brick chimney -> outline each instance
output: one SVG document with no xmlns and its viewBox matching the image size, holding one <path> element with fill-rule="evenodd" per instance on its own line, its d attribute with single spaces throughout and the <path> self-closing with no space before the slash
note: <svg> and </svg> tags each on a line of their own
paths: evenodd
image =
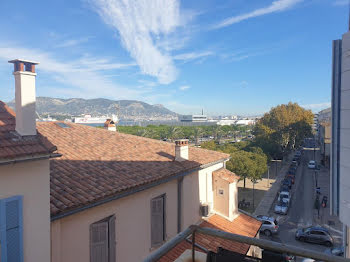
<svg viewBox="0 0 350 262">
<path fill-rule="evenodd" d="M 32 136 L 37 134 L 36 129 L 36 111 L 35 107 L 36 102 L 35 87 L 35 79 L 37 74 L 35 72 L 35 65 L 39 64 L 38 62 L 28 61 L 27 60 L 16 59 L 8 62 L 14 64 L 14 70 L 13 74 L 15 78 L 15 100 L 16 122 L 16 131 L 22 136 Z"/>
<path fill-rule="evenodd" d="M 189 152 L 188 143 L 188 139 L 180 139 L 175 141 L 175 161 L 184 161 L 189 159 Z"/>
<path fill-rule="evenodd" d="M 115 122 L 111 119 L 107 119 L 105 123 L 104 124 L 104 129 L 111 131 L 116 131 L 116 127 Z"/>
</svg>

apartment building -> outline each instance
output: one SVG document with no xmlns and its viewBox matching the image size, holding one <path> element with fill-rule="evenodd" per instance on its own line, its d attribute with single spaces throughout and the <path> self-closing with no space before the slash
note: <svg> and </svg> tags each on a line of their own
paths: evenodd
<svg viewBox="0 0 350 262">
<path fill-rule="evenodd" d="M 50 261 L 50 178 L 49 159 L 60 156 L 56 152 L 56 147 L 45 138 L 35 127 L 35 66 L 35 62 L 14 60 L 14 66 L 16 111 L 17 115 L 4 103 L 0 101 L 0 262 L 10 261 L 21 262 Z"/>
<path fill-rule="evenodd" d="M 343 35 L 342 39 L 333 41 L 333 57 L 332 80 L 332 134 L 331 157 L 331 207 L 332 213 L 338 215 L 341 221 L 344 225 L 343 233 L 344 237 L 343 243 L 345 247 L 346 257 L 350 257 L 349 241 L 350 233 L 349 229 L 350 225 L 350 165 L 349 161 L 350 157 L 350 69 L 350 56 L 348 55 L 350 50 L 350 32 L 348 31 Z"/>
<path fill-rule="evenodd" d="M 18 231 L 16 243 L 12 245 L 8 242 L 9 237 L 1 231 L 1 262 L 17 261 L 56 262 L 83 261 L 100 262 L 123 261 L 141 261 L 165 243 L 192 224 L 198 224 L 257 238 L 261 223 L 255 219 L 238 211 L 237 194 L 237 176 L 225 168 L 225 163 L 230 157 L 226 154 L 188 146 L 188 140 L 178 140 L 175 144 L 116 132 L 115 125 L 112 121 L 108 121 L 103 129 L 63 122 L 35 122 L 35 73 L 34 68 L 37 63 L 21 60 L 14 60 L 16 88 L 16 114 L 1 101 L 0 114 L 0 143 L 1 151 L 0 180 L 0 205 L 6 207 L 8 201 L 16 200 L 17 214 L 12 218 L 13 212 L 1 212 L 0 228 Z M 249 245 L 238 244 L 232 241 L 225 241 L 216 243 L 230 250 L 245 254 L 255 252 Z M 173 261 L 185 251 L 184 246 L 170 254 L 167 261 Z M 17 260 L 11 260 L 8 256 L 19 253 Z M 15 246 L 22 252 L 10 249 Z M 203 238 L 203 245 L 210 240 Z M 7 218 L 2 218 L 3 214 L 9 214 Z M 20 221 L 14 226 L 13 221 Z M 18 74 L 25 77 L 16 78 Z"/>
</svg>

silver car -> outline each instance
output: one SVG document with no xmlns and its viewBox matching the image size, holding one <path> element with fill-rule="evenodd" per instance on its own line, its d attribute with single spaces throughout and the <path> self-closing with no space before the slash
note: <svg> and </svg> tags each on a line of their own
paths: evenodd
<svg viewBox="0 0 350 262">
<path fill-rule="evenodd" d="M 284 202 L 283 200 L 279 202 L 278 202 L 275 207 L 274 210 L 275 213 L 285 215 L 287 214 L 289 206 L 289 202 Z"/>
<path fill-rule="evenodd" d="M 301 228 L 297 230 L 295 236 L 296 240 L 308 242 L 312 243 L 323 244 L 330 247 L 333 245 L 333 239 L 327 229 L 321 227 L 315 226 L 316 227 Z"/>
<path fill-rule="evenodd" d="M 280 202 L 282 201 L 288 203 L 290 202 L 290 193 L 287 191 L 282 191 L 279 193 L 278 200 L 276 201 Z"/>
<path fill-rule="evenodd" d="M 262 223 L 260 230 L 260 232 L 264 233 L 265 235 L 270 236 L 273 234 L 277 234 L 279 229 L 279 226 L 277 221 L 275 218 L 266 216 L 259 215 L 258 214 L 257 219 L 261 221 Z"/>
</svg>

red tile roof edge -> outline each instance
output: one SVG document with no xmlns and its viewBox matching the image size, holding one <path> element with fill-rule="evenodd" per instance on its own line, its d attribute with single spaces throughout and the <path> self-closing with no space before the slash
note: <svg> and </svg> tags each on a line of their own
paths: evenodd
<svg viewBox="0 0 350 262">
<path fill-rule="evenodd" d="M 112 194 L 103 196 L 100 199 L 96 199 L 90 202 L 72 207 L 60 212 L 60 211 L 56 212 L 51 210 L 51 221 L 56 220 L 85 210 L 100 205 L 122 198 L 126 197 L 139 192 L 152 188 L 161 184 L 166 183 L 179 177 L 189 175 L 196 171 L 198 168 L 201 169 L 203 168 L 199 164 L 199 166 L 182 171 L 178 173 L 171 174 L 165 177 L 148 181 L 140 185 L 128 187 L 121 191 L 118 191 Z M 218 162 L 225 160 L 225 158 L 211 163 L 206 164 L 206 166 L 214 165 Z"/>
<path fill-rule="evenodd" d="M 261 226 L 261 222 L 251 215 L 240 213 L 239 216 L 232 221 L 231 222 L 227 220 L 219 215 L 215 214 L 206 220 L 201 222 L 199 226 L 204 227 L 212 228 L 231 233 L 231 232 L 223 230 L 226 225 L 221 224 L 222 228 L 217 225 L 217 223 L 233 224 L 231 226 L 235 223 L 243 224 L 246 223 L 251 224 L 250 230 L 253 232 L 246 232 L 246 229 L 242 231 L 240 235 L 242 235 L 255 238 L 258 234 Z M 251 245 L 246 244 L 237 242 L 230 240 L 220 239 L 222 238 L 196 233 L 196 243 L 205 248 L 212 251 L 216 252 L 218 247 L 222 247 L 229 250 L 246 255 Z M 166 253 L 158 262 L 172 262 L 176 260 L 186 249 L 191 249 L 191 244 L 184 240 L 177 245 Z M 239 234 L 236 231 L 235 234 Z M 252 224 L 254 220 L 254 225 Z M 208 244 L 210 246 L 208 249 Z M 212 220 L 212 223 L 209 222 Z"/>
</svg>

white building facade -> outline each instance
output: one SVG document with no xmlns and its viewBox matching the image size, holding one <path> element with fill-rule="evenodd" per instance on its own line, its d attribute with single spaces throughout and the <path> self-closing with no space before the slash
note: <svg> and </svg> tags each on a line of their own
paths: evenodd
<svg viewBox="0 0 350 262">
<path fill-rule="evenodd" d="M 350 256 L 349 242 L 350 242 L 349 236 L 350 218 L 350 146 L 350 31 L 343 35 L 342 40 L 337 40 L 333 41 L 333 63 L 332 86 L 332 135 L 331 158 L 331 210 L 333 214 L 339 215 L 340 220 L 344 225 L 344 236 L 345 256 L 349 258 Z"/>
</svg>

